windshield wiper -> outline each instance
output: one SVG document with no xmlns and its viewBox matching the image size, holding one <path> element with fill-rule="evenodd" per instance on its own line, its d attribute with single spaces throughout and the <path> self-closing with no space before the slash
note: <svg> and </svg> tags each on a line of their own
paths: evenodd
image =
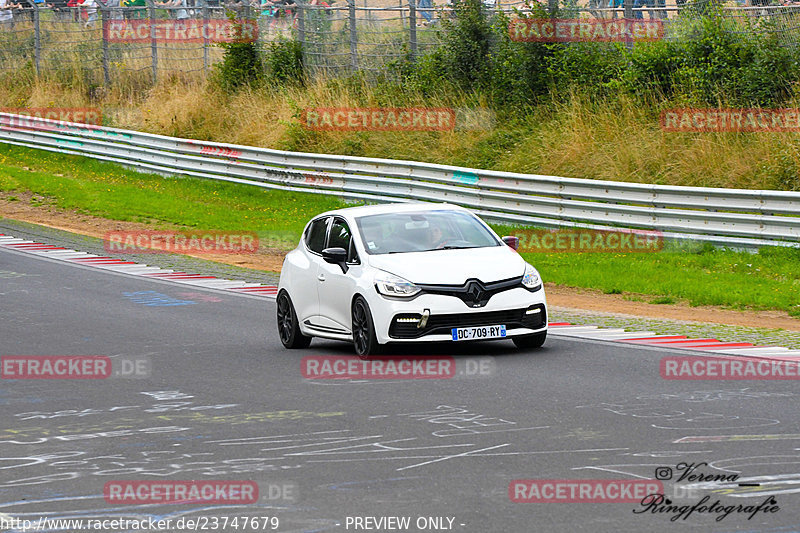
<svg viewBox="0 0 800 533">
<path fill-rule="evenodd" d="M 436 251 L 458 249 L 468 249 L 479 248 L 483 246 L 459 246 L 449 245 L 439 248 L 435 248 L 420 250 L 397 250 L 386 252 L 380 255 L 385 255 L 403 253 L 419 253 L 423 252 Z"/>
<path fill-rule="evenodd" d="M 468 249 L 479 248 L 482 246 L 457 246 L 450 245 L 439 248 L 433 248 L 424 250 L 420 250 L 420 252 L 439 251 L 443 250 L 462 249 Z"/>
</svg>

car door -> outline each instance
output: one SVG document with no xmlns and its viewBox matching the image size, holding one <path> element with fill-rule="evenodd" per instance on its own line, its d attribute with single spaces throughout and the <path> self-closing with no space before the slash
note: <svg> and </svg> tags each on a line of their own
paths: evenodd
<svg viewBox="0 0 800 533">
<path fill-rule="evenodd" d="M 307 227 L 303 237 L 303 245 L 301 249 L 301 253 L 294 261 L 290 295 L 293 301 L 299 322 L 307 325 L 319 322 L 319 304 L 316 278 L 318 273 L 320 263 L 323 263 L 321 253 L 325 246 L 328 227 L 333 217 L 327 216 L 312 221 Z"/>
<path fill-rule="evenodd" d="M 329 227 L 326 248 L 340 247 L 348 250 L 347 273 L 343 272 L 341 266 L 321 261 L 318 271 L 317 283 L 320 325 L 334 332 L 344 334 L 351 334 L 352 323 L 351 316 L 351 302 L 355 291 L 356 281 L 363 272 L 349 225 L 343 217 L 335 217 Z"/>
</svg>

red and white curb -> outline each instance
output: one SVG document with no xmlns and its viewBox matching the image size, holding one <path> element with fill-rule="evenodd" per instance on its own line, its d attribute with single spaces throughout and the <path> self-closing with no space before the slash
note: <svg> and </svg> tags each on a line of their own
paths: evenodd
<svg viewBox="0 0 800 533">
<path fill-rule="evenodd" d="M 693 339 L 682 335 L 657 335 L 651 331 L 627 331 L 623 329 L 603 328 L 596 326 L 584 326 L 563 322 L 549 323 L 549 334 L 587 339 L 603 340 L 635 345 L 644 345 L 663 348 L 689 350 L 698 353 L 710 353 L 775 360 L 796 361 L 800 359 L 800 350 L 793 350 L 784 347 L 770 346 L 760 346 L 745 342 L 725 342 L 710 338 Z"/>
<path fill-rule="evenodd" d="M 0 234 L 0 246 L 35 255 L 101 269 L 192 286 L 217 289 L 275 299 L 278 290 L 276 286 L 233 280 L 222 279 L 212 276 L 175 271 L 119 259 L 92 254 Z M 548 329 L 551 335 L 610 341 L 636 345 L 644 345 L 664 348 L 690 350 L 696 353 L 710 353 L 777 360 L 795 361 L 800 359 L 800 350 L 793 350 L 783 347 L 754 345 L 746 342 L 723 342 L 712 338 L 693 339 L 680 335 L 657 335 L 651 331 L 628 331 L 621 329 L 576 325 L 565 322 L 551 322 Z"/>
<path fill-rule="evenodd" d="M 270 298 L 275 298 L 278 290 L 276 286 L 234 280 L 222 279 L 212 276 L 175 271 L 105 256 L 101 256 L 37 242 L 18 238 L 0 233 L 0 246 L 26 253 L 48 258 L 101 269 L 154 279 L 158 279 L 191 286 L 224 290 L 233 292 Z"/>
</svg>

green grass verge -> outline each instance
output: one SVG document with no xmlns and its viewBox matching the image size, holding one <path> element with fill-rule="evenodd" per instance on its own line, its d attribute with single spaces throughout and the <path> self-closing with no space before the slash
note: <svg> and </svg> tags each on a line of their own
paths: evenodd
<svg viewBox="0 0 800 533">
<path fill-rule="evenodd" d="M 545 280 L 569 286 L 597 289 L 608 294 L 630 293 L 657 297 L 642 299 L 653 304 L 686 303 L 693 306 L 709 305 L 740 309 L 780 309 L 800 318 L 800 249 L 773 247 L 763 248 L 756 253 L 712 248 L 707 246 L 683 247 L 667 245 L 664 250 L 656 253 L 635 253 L 623 254 L 601 253 L 523 253 L 523 257 L 538 268 Z"/>
<path fill-rule="evenodd" d="M 255 231 L 262 237 L 285 236 L 286 248 L 294 245 L 307 219 L 320 212 L 345 206 L 345 202 L 329 196 L 262 189 L 257 187 L 190 178 L 168 178 L 157 175 L 139 173 L 114 164 L 0 144 L 0 191 L 30 191 L 59 207 L 115 220 L 145 222 L 157 227 L 166 225 L 197 228 L 206 230 Z M 608 294 L 647 295 L 643 300 L 655 304 L 686 302 L 692 305 L 710 305 L 741 309 L 778 309 L 800 317 L 800 250 L 776 247 L 763 248 L 757 253 L 716 249 L 696 244 L 669 245 L 661 252 L 620 254 L 604 253 L 524 253 L 523 257 L 537 267 L 546 281 L 563 285 L 600 290 Z M 500 235 L 513 234 L 521 228 L 494 226 Z"/>
<path fill-rule="evenodd" d="M 154 174 L 144 174 L 113 164 L 82 157 L 65 155 L 0 144 L 0 191 L 29 191 L 44 197 L 45 201 L 58 207 L 115 220 L 152 224 L 154 228 L 176 226 L 206 230 L 255 231 L 264 243 L 284 243 L 284 248 L 296 244 L 307 219 L 320 212 L 345 206 L 344 202 L 331 196 L 287 192 L 189 177 L 166 177 Z"/>
</svg>

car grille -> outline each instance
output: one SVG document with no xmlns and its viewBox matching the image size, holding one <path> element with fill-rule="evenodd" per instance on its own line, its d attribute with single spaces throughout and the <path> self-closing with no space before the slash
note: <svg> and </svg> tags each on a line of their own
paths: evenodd
<svg viewBox="0 0 800 533">
<path fill-rule="evenodd" d="M 520 287 L 523 276 L 488 283 L 484 283 L 476 279 L 470 279 L 461 286 L 447 285 L 437 285 L 417 284 L 423 293 L 452 296 L 460 299 L 469 307 L 473 308 L 484 307 L 493 295 L 515 288 Z"/>
<path fill-rule="evenodd" d="M 395 315 L 392 320 L 389 331 L 389 337 L 400 339 L 412 339 L 431 334 L 442 334 L 451 335 L 451 328 L 462 327 L 504 325 L 509 329 L 523 327 L 533 329 L 541 329 L 547 322 L 546 309 L 541 303 L 527 308 L 486 312 L 430 315 L 424 328 L 417 328 L 417 322 L 404 322 L 397 319 L 419 319 L 422 315 L 406 313 Z M 526 310 L 539 308 L 540 313 L 526 314 Z"/>
</svg>

